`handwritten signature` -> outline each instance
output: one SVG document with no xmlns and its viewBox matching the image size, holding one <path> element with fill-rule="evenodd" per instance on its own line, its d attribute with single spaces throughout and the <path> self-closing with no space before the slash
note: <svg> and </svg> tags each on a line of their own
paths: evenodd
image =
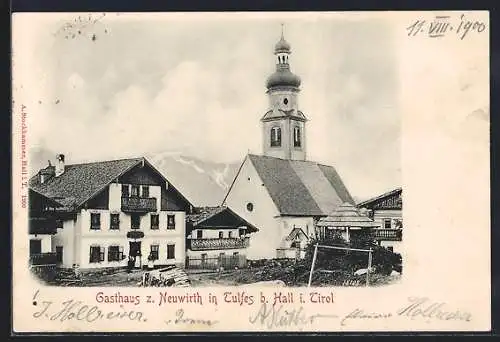
<svg viewBox="0 0 500 342">
<path fill-rule="evenodd" d="M 91 323 L 100 320 L 126 320 L 140 322 L 146 322 L 147 320 L 143 312 L 134 310 L 128 310 L 122 305 L 119 306 L 120 310 L 110 311 L 102 310 L 98 305 L 87 305 L 80 301 L 73 299 L 69 299 L 59 303 L 56 303 L 52 301 L 41 301 L 40 303 L 35 300 L 38 296 L 38 290 L 35 294 L 33 304 L 38 309 L 31 315 L 37 319 L 47 319 L 53 321 L 58 321 L 62 322 L 70 320 L 77 320 Z"/>
<path fill-rule="evenodd" d="M 176 318 L 172 320 L 166 320 L 165 323 L 168 324 L 180 324 L 199 325 L 214 326 L 219 322 L 215 320 L 204 319 L 185 317 L 185 313 L 183 309 L 178 309 L 175 314 Z"/>
<path fill-rule="evenodd" d="M 301 306 L 297 309 L 286 310 L 283 305 L 275 306 L 268 306 L 267 304 L 263 303 L 258 311 L 254 316 L 250 316 L 248 321 L 252 324 L 259 324 L 267 326 L 269 328 L 275 328 L 295 326 L 302 327 L 311 324 L 321 318 L 330 318 L 328 319 L 338 318 L 338 316 L 334 314 L 327 315 L 321 314 L 317 314 L 309 315 L 305 313 L 303 307 Z"/>
<path fill-rule="evenodd" d="M 406 28 L 408 37 L 413 37 L 419 35 L 426 35 L 431 38 L 440 38 L 450 33 L 455 34 L 462 40 L 470 33 L 480 33 L 486 30 L 486 24 L 481 21 L 475 20 L 469 20 L 463 13 L 458 22 L 448 15 L 437 15 L 430 21 L 418 19 Z"/>
</svg>

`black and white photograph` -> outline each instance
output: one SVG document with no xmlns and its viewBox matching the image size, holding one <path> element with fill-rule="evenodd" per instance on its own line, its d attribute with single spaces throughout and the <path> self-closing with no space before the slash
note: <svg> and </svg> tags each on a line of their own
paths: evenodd
<svg viewBox="0 0 500 342">
<path fill-rule="evenodd" d="M 18 300 L 34 312 L 31 326 L 60 323 L 74 311 L 101 312 L 92 325 L 89 312 L 77 329 L 155 330 L 329 330 L 336 321 L 339 329 L 372 330 L 451 325 L 467 330 L 472 316 L 484 323 L 485 286 L 489 271 L 485 246 L 489 240 L 488 226 L 489 166 L 488 19 L 484 12 L 332 13 L 132 13 L 82 13 L 22 14 L 14 18 L 13 55 L 14 168 L 15 186 L 13 276 Z M 473 295 L 457 297 L 451 285 L 464 284 Z M 226 314 L 237 308 L 242 314 L 231 318 Z"/>
<path fill-rule="evenodd" d="M 30 267 L 34 272 L 56 286 L 226 286 L 264 282 L 287 286 L 321 285 L 332 286 L 378 284 L 397 281 L 402 273 L 401 251 L 403 236 L 400 152 L 401 120 L 398 106 L 397 69 L 390 27 L 379 20 L 351 23 L 340 20 L 316 23 L 299 23 L 274 20 L 233 22 L 229 24 L 206 20 L 195 24 L 165 20 L 105 22 L 106 15 L 80 16 L 55 31 L 53 42 L 39 51 L 47 69 L 47 84 L 54 96 L 39 99 L 40 114 L 36 119 L 36 134 L 30 135 L 29 226 Z"/>
</svg>

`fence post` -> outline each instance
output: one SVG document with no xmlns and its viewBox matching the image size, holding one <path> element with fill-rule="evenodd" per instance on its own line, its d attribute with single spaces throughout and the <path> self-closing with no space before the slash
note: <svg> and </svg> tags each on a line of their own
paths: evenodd
<svg viewBox="0 0 500 342">
<path fill-rule="evenodd" d="M 372 264 L 372 250 L 371 246 L 369 250 L 368 263 L 368 267 L 366 275 L 366 285 L 368 288 L 369 284 L 369 277 L 370 271 Z"/>
<path fill-rule="evenodd" d="M 309 278 L 308 285 L 308 287 L 311 287 L 313 271 L 314 271 L 314 267 L 317 255 L 318 244 L 315 245 L 315 247 L 312 262 Z"/>
</svg>

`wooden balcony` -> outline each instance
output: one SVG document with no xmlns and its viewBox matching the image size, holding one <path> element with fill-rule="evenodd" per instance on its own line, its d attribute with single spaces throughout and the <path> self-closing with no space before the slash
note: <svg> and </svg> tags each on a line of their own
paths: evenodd
<svg viewBox="0 0 500 342">
<path fill-rule="evenodd" d="M 244 238 L 222 238 L 200 239 L 194 239 L 188 240 L 188 248 L 193 251 L 208 250 L 217 250 L 234 249 L 245 248 L 249 247 L 249 236 Z"/>
<path fill-rule="evenodd" d="M 56 253 L 37 253 L 39 254 L 34 254 L 30 255 L 30 264 L 34 266 L 45 265 L 55 265 L 57 262 L 57 258 Z"/>
<path fill-rule="evenodd" d="M 389 241 L 402 241 L 402 230 L 400 229 L 375 229 L 374 231 L 376 240 Z"/>
<path fill-rule="evenodd" d="M 155 212 L 157 209 L 157 203 L 156 198 L 152 198 L 130 197 L 121 197 L 121 208 L 123 212 L 134 213 L 140 213 Z"/>
<path fill-rule="evenodd" d="M 56 234 L 57 230 L 57 223 L 55 218 L 51 217 L 29 217 L 29 234 Z"/>
</svg>

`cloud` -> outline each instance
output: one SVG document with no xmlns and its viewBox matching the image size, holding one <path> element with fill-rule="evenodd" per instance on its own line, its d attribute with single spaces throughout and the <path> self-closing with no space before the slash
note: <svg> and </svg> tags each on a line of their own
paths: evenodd
<svg viewBox="0 0 500 342">
<path fill-rule="evenodd" d="M 107 24 L 110 34 L 100 36 L 97 41 L 45 37 L 45 44 L 39 44 L 43 57 L 37 63 L 39 72 L 45 75 L 44 86 L 48 89 L 30 135 L 32 143 L 67 155 L 69 162 L 134 156 L 165 151 L 180 151 L 186 155 L 219 162 L 239 161 L 249 150 L 254 153 L 261 153 L 261 125 L 259 120 L 267 109 L 268 101 L 264 86 L 266 77 L 274 70 L 273 46 L 280 34 L 269 34 L 280 25 L 273 21 L 253 21 L 231 22 L 231 29 L 219 22 L 201 22 L 193 27 L 187 23 L 138 21 L 133 23 Z M 286 34 L 292 45 L 291 67 L 303 80 L 299 101 L 300 108 L 309 118 L 307 148 L 310 159 L 335 165 L 350 184 L 357 185 L 365 173 L 359 170 L 369 168 L 383 190 L 399 180 L 399 151 L 400 119 L 397 110 L 397 94 L 394 57 L 395 51 L 390 45 L 390 29 L 376 22 L 368 22 L 363 25 L 326 20 L 322 22 L 287 24 Z"/>
</svg>

